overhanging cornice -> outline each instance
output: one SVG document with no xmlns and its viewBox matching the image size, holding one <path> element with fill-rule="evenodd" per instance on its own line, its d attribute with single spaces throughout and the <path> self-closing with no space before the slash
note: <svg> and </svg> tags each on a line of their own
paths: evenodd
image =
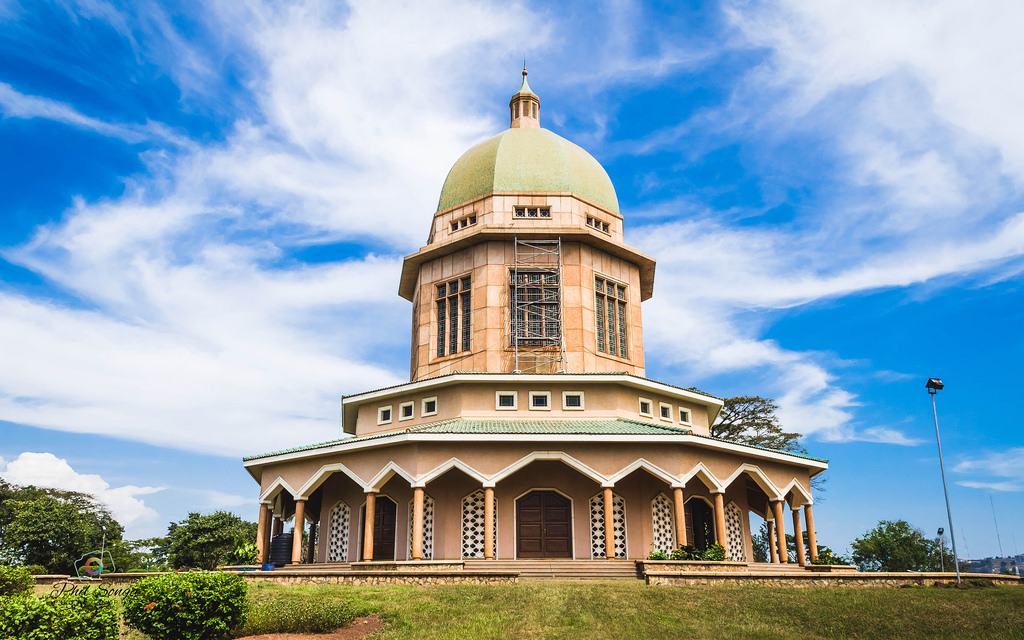
<svg viewBox="0 0 1024 640">
<path fill-rule="evenodd" d="M 581 242 L 636 265 L 639 269 L 641 301 L 645 301 L 653 296 L 656 260 L 629 246 L 612 241 L 599 232 L 580 227 L 547 227 L 535 230 L 520 228 L 511 229 L 498 225 L 486 225 L 470 233 L 450 240 L 427 245 L 404 259 L 399 290 L 400 297 L 413 301 L 420 268 L 426 262 L 481 243 L 498 240 L 503 241 L 516 238 L 534 240 L 561 239 L 565 241 Z"/>
</svg>

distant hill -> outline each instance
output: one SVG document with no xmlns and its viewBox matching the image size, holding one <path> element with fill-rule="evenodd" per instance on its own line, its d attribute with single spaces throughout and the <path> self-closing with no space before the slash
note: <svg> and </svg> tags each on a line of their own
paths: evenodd
<svg viewBox="0 0 1024 640">
<path fill-rule="evenodd" d="M 1006 572 L 1008 570 L 1018 575 L 1021 575 L 1021 567 L 1024 566 L 1024 554 L 1012 557 L 998 558 L 990 558 L 975 560 L 970 560 L 970 573 L 991 573 L 998 574 Z"/>
</svg>

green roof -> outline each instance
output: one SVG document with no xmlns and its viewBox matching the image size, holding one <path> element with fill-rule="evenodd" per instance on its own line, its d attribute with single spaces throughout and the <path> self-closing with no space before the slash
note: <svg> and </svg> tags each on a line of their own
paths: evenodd
<svg viewBox="0 0 1024 640">
<path fill-rule="evenodd" d="M 422 426 L 411 430 L 417 433 L 477 434 L 520 434 L 543 435 L 673 435 L 690 434 L 691 430 L 624 419 L 602 420 L 488 420 L 456 419 Z"/>
<path fill-rule="evenodd" d="M 544 128 L 511 128 L 469 149 L 454 165 L 447 176 L 439 198 L 438 211 L 468 202 L 492 192 L 571 192 L 607 210 L 618 213 L 619 207 L 614 187 L 607 173 L 597 160 L 581 147 Z"/>
<path fill-rule="evenodd" d="M 775 450 L 759 446 L 733 442 L 707 436 L 700 436 L 689 429 L 623 418 L 579 420 L 562 419 L 538 420 L 520 420 L 472 419 L 456 418 L 398 430 L 394 430 L 358 437 L 352 437 L 246 457 L 242 461 L 249 461 L 273 456 L 369 441 L 405 434 L 500 435 L 575 435 L 664 436 L 693 435 L 706 439 L 777 453 L 782 453 L 796 457 L 823 462 L 828 460 L 803 454 Z"/>
<path fill-rule="evenodd" d="M 456 418 L 398 430 L 394 430 L 357 437 L 351 437 L 246 457 L 243 461 L 337 445 L 368 441 L 406 433 L 457 434 L 467 435 L 478 434 L 506 435 L 517 434 L 546 435 L 683 435 L 693 433 L 687 429 L 620 418 L 600 420 L 480 420 Z"/>
</svg>

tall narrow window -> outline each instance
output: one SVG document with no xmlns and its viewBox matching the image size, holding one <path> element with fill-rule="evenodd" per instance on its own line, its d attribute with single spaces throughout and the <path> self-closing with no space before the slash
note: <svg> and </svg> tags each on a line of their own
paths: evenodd
<svg viewBox="0 0 1024 640">
<path fill-rule="evenodd" d="M 437 286 L 436 308 L 437 312 L 437 332 L 436 355 L 440 357 L 470 350 L 471 336 L 471 277 L 464 277 Z"/>
<path fill-rule="evenodd" d="M 628 358 L 627 330 L 626 287 L 598 277 L 595 280 L 595 305 L 597 350 L 601 352 Z"/>
</svg>

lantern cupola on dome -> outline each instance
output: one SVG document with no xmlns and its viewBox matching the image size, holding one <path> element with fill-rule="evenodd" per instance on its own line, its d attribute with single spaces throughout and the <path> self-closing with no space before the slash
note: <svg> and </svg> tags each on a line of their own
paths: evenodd
<svg viewBox="0 0 1024 640">
<path fill-rule="evenodd" d="M 510 128 L 472 147 L 456 161 L 445 180 L 438 203 L 438 212 L 475 200 L 488 194 L 571 193 L 612 214 L 619 215 L 618 200 L 612 181 L 600 163 L 583 148 L 540 126 L 539 114 L 540 100 L 527 83 L 527 73 L 524 67 L 522 85 L 510 100 Z"/>
</svg>

